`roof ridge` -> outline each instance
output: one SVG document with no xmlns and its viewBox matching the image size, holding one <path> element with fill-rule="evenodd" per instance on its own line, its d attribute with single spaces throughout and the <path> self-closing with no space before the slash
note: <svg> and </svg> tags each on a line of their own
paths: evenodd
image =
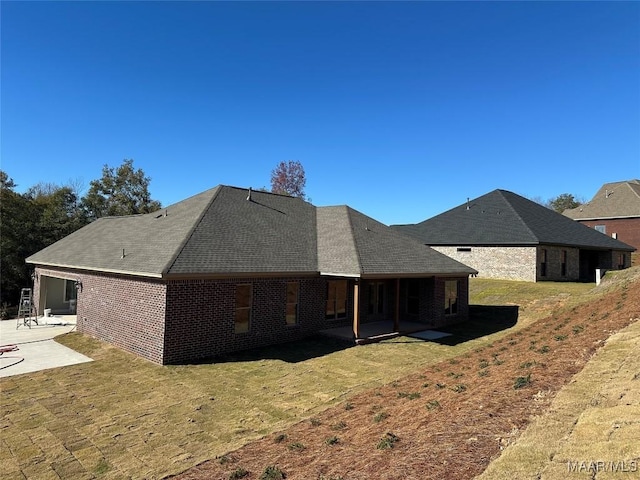
<svg viewBox="0 0 640 480">
<path fill-rule="evenodd" d="M 164 266 L 161 271 L 161 275 L 164 276 L 171 268 L 175 263 L 187 244 L 202 221 L 206 213 L 218 196 L 221 190 L 227 186 L 221 184 L 213 188 L 215 191 L 210 199 L 202 210 L 198 218 L 193 224 L 191 228 L 175 251 L 171 258 L 169 260 Z"/>
<path fill-rule="evenodd" d="M 363 271 L 363 264 L 361 254 L 357 244 L 356 237 L 354 233 L 354 227 L 353 222 L 351 216 L 351 212 L 354 211 L 352 208 L 347 205 L 344 205 L 347 215 L 347 219 L 349 223 L 349 227 L 351 239 L 356 252 L 358 267 L 359 274 L 362 275 Z"/>
<path fill-rule="evenodd" d="M 533 230 L 529 226 L 527 223 L 522 217 L 519 211 L 515 209 L 511 203 L 502 192 L 507 192 L 513 195 L 517 195 L 518 197 L 523 198 L 528 201 L 534 204 L 535 203 L 513 192 L 508 191 L 504 190 L 498 190 L 511 210 L 517 217 L 521 223 L 525 228 L 533 237 L 538 243 L 540 240 Z M 541 208 L 546 208 L 545 206 Z"/>
</svg>

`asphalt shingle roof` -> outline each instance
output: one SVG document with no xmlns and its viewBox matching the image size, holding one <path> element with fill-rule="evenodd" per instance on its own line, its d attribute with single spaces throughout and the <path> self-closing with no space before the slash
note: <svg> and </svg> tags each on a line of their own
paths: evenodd
<svg viewBox="0 0 640 480">
<path fill-rule="evenodd" d="M 568 209 L 563 212 L 564 215 L 575 220 L 585 220 L 640 217 L 640 180 L 632 180 L 628 181 L 618 182 L 604 184 L 590 201 L 573 209 Z"/>
<path fill-rule="evenodd" d="M 248 274 L 337 274 L 345 276 L 463 274 L 476 273 L 472 269 L 421 244 L 346 206 L 317 208 L 301 199 L 268 193 L 225 186 L 219 186 L 151 214 L 101 218 L 28 258 L 27 263 L 157 277 Z"/>
<path fill-rule="evenodd" d="M 427 245 L 536 245 L 540 244 L 572 246 L 595 249 L 611 249 L 633 251 L 634 248 L 521 196 L 505 190 L 495 190 L 420 223 L 411 225 L 396 225 L 391 227 L 406 234 Z"/>
<path fill-rule="evenodd" d="M 405 276 L 431 274 L 473 274 L 477 271 L 450 258 L 407 237 L 385 225 L 347 206 L 318 207 L 319 270 L 324 273 L 367 277 L 386 276 Z"/>
</svg>

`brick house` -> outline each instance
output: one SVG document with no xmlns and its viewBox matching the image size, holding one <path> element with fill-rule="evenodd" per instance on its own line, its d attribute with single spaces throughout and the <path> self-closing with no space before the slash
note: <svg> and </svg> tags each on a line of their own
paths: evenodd
<svg viewBox="0 0 640 480">
<path fill-rule="evenodd" d="M 495 190 L 420 223 L 411 225 L 396 225 L 391 227 L 477 270 L 482 277 L 532 281 L 594 281 L 596 269 L 620 269 L 630 267 L 633 247 L 574 221 L 565 216 L 514 193 L 504 190 Z"/>
<path fill-rule="evenodd" d="M 35 266 L 34 297 L 40 314 L 46 307 L 55 311 L 76 310 L 78 330 L 160 364 L 183 363 L 248 348 L 296 340 L 327 328 L 352 325 L 355 339 L 359 339 L 361 323 L 392 319 L 396 331 L 404 321 L 418 322 L 429 328 L 468 319 L 468 277 L 476 271 L 413 240 L 347 206 L 317 207 L 297 198 L 225 186 L 219 186 L 151 214 L 101 218 L 26 259 Z"/>
<path fill-rule="evenodd" d="M 590 201 L 573 209 L 568 209 L 563 212 L 564 215 L 585 225 L 606 234 L 638 249 L 640 248 L 640 180 L 634 180 L 618 182 L 604 184 Z"/>
</svg>

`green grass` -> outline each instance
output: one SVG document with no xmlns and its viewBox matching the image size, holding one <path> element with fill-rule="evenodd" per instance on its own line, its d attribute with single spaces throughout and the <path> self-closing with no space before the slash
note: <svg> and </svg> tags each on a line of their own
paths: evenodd
<svg viewBox="0 0 640 480">
<path fill-rule="evenodd" d="M 498 341 L 506 334 L 518 330 L 540 315 L 537 305 L 541 303 L 552 305 L 588 291 L 593 285 L 561 283 L 538 284 L 471 279 L 471 304 L 520 305 L 517 324 L 488 332 L 486 319 L 455 327 L 452 344 L 430 342 L 404 337 L 359 347 L 348 347 L 336 341 L 318 338 L 231 355 L 217 363 L 177 366 L 159 366 L 109 345 L 75 333 L 57 338 L 59 342 L 92 358 L 94 362 L 0 379 L 3 438 L 0 455 L 6 465 L 5 473 L 18 477 L 37 468 L 41 477 L 55 477 L 54 466 L 66 462 L 72 467 L 93 475 L 105 472 L 115 478 L 150 476 L 159 477 L 175 474 L 209 459 L 220 457 L 252 440 L 280 431 L 301 420 L 313 421 L 314 415 L 340 402 L 347 401 L 350 395 L 395 381 L 426 366 L 456 357 Z M 447 387 L 436 383 L 435 388 Z"/>
</svg>

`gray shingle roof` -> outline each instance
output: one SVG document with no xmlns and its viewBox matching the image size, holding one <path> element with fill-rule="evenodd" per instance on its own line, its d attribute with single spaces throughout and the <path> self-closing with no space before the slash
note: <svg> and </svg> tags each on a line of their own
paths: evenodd
<svg viewBox="0 0 640 480">
<path fill-rule="evenodd" d="M 575 220 L 589 220 L 640 217 L 640 180 L 629 180 L 631 181 L 616 182 L 604 184 L 590 201 L 573 209 L 568 209 L 563 212 L 564 215 Z"/>
<path fill-rule="evenodd" d="M 409 238 L 381 223 L 347 206 L 318 207 L 318 224 L 319 268 L 322 273 L 364 277 L 462 274 L 473 274 L 477 271 L 450 258 Z"/>
<path fill-rule="evenodd" d="M 476 271 L 431 249 L 348 207 L 327 207 L 317 208 L 301 199 L 252 190 L 249 201 L 248 190 L 226 186 L 219 186 L 152 214 L 102 218 L 88 225 L 28 258 L 27 262 L 35 264 L 158 277 L 191 277 L 204 275 L 263 274 L 338 274 L 351 276 L 398 275 L 468 274 Z"/>
<path fill-rule="evenodd" d="M 504 190 L 496 190 L 415 225 L 396 225 L 392 227 L 427 245 L 533 245 L 543 244 L 571 246 L 595 249 L 609 249 L 633 251 L 634 248 L 597 231 L 572 220 L 567 217 L 514 193 Z"/>
</svg>

